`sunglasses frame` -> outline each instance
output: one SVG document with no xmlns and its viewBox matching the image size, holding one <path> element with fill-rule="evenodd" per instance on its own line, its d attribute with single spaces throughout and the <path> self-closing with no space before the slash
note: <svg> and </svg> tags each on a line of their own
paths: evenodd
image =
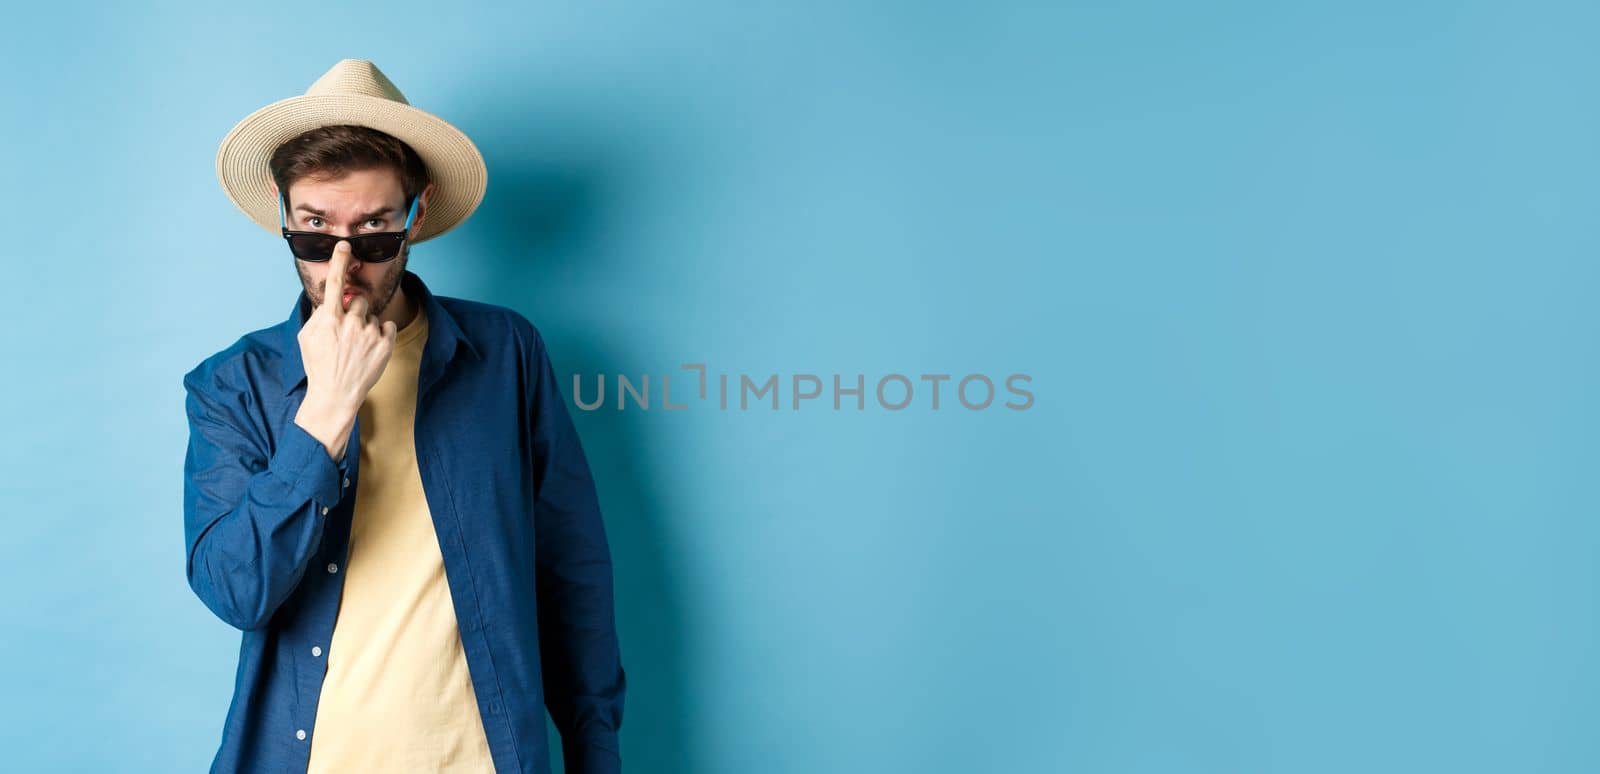
<svg viewBox="0 0 1600 774">
<path fill-rule="evenodd" d="M 304 258 L 294 251 L 293 240 L 295 236 L 303 236 L 335 239 L 335 247 L 338 241 L 347 241 L 351 243 L 352 257 L 359 255 L 359 247 L 362 242 L 372 241 L 373 238 L 393 238 L 398 236 L 399 240 L 392 254 L 380 259 L 355 258 L 364 263 L 383 263 L 397 258 L 404 248 L 417 208 L 419 196 L 412 196 L 407 217 L 402 231 L 361 234 L 342 237 L 324 232 L 306 231 L 292 231 L 287 229 L 286 214 L 286 195 L 278 196 L 280 213 L 280 226 L 282 234 L 296 259 L 311 262 L 329 262 L 332 257 L 331 249 L 328 258 L 314 259 Z"/>
</svg>

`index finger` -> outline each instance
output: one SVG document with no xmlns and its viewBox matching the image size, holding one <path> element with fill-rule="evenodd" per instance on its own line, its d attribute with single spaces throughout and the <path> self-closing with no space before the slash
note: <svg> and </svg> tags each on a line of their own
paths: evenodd
<svg viewBox="0 0 1600 774">
<path fill-rule="evenodd" d="M 342 315 L 344 311 L 343 302 L 343 294 L 345 282 L 345 276 L 350 256 L 350 249 L 348 241 L 340 240 L 336 245 L 329 263 L 329 273 L 325 280 L 324 295 L 324 304 L 331 303 L 336 316 Z"/>
</svg>

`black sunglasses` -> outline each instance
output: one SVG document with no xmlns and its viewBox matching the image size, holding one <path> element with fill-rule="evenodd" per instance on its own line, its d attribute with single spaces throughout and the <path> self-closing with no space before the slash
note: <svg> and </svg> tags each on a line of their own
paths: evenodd
<svg viewBox="0 0 1600 774">
<path fill-rule="evenodd" d="M 286 226 L 285 197 L 280 194 L 280 226 L 291 251 L 296 258 L 309 262 L 325 262 L 331 260 L 338 241 L 347 241 L 350 245 L 352 259 L 367 263 L 379 263 L 391 260 L 398 256 L 405 241 L 415 214 L 419 197 L 412 197 L 403 231 L 341 236 L 319 232 L 288 230 Z"/>
</svg>

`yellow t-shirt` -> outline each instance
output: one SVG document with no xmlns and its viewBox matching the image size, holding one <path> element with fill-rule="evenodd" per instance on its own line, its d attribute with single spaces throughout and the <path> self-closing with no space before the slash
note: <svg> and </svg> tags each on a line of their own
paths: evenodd
<svg viewBox="0 0 1600 774">
<path fill-rule="evenodd" d="M 360 409 L 360 469 L 348 559 L 343 569 L 343 590 L 332 639 L 326 651 L 327 669 L 316 713 L 308 774 L 363 772 L 452 772 L 462 774 L 493 774 L 494 769 L 463 649 L 431 513 L 424 495 L 415 452 L 414 431 L 418 370 L 429 324 L 421 308 L 414 320 L 398 333 L 394 354 Z"/>
</svg>

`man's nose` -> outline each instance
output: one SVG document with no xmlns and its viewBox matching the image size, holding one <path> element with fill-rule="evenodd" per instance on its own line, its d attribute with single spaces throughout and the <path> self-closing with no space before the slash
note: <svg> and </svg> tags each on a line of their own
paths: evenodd
<svg viewBox="0 0 1600 774">
<path fill-rule="evenodd" d="M 358 273 L 362 265 L 362 263 L 354 249 L 354 245 L 350 243 L 347 239 L 340 239 L 351 248 L 351 254 L 347 264 L 347 274 L 352 276 Z"/>
</svg>

